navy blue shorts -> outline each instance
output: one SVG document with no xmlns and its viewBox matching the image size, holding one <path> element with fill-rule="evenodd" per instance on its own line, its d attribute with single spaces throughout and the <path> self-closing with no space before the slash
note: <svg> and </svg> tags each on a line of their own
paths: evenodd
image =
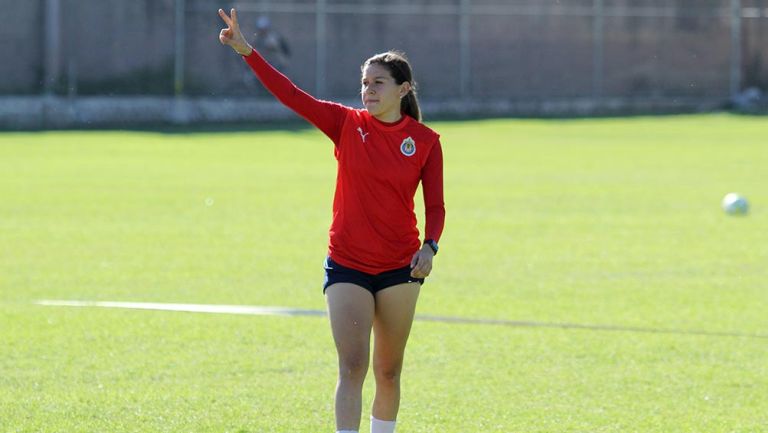
<svg viewBox="0 0 768 433">
<path fill-rule="evenodd" d="M 385 288 L 404 283 L 418 282 L 420 285 L 424 283 L 424 278 L 415 278 L 410 275 L 411 270 L 410 266 L 407 266 L 378 274 L 370 274 L 342 266 L 327 257 L 324 262 L 325 276 L 323 287 L 323 294 L 330 285 L 337 283 L 351 283 L 360 286 L 364 288 L 373 294 Z"/>
</svg>

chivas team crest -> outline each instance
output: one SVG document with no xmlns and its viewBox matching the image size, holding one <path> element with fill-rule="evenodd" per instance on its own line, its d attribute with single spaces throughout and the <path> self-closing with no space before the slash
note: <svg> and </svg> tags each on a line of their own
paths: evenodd
<svg viewBox="0 0 768 433">
<path fill-rule="evenodd" d="M 400 150 L 404 155 L 409 157 L 414 155 L 416 151 L 415 141 L 409 136 L 401 142 Z"/>
</svg>

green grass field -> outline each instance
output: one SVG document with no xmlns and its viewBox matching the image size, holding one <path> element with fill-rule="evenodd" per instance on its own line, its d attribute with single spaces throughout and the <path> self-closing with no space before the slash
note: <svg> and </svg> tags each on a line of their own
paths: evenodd
<svg viewBox="0 0 768 433">
<path fill-rule="evenodd" d="M 398 433 L 537 432 L 766 432 L 768 421 L 768 118 L 712 115 L 579 120 L 501 120 L 431 123 L 443 135 L 447 220 L 433 274 L 423 288 L 417 314 L 530 322 L 527 326 L 416 321 L 406 356 Z M 325 306 L 320 287 L 335 176 L 332 144 L 312 129 L 202 133 L 102 132 L 0 133 L 0 432 L 332 432 L 336 358 L 326 317 L 257 316 L 41 306 L 38 299 L 280 306 L 322 310 Z M 720 199 L 731 190 L 745 194 L 753 205 L 748 217 L 729 217 L 720 210 Z M 366 382 L 362 432 L 366 432 L 373 380 Z"/>
</svg>

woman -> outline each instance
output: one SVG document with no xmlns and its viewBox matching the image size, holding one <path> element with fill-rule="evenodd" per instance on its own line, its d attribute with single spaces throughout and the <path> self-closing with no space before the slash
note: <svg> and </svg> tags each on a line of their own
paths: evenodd
<svg viewBox="0 0 768 433">
<path fill-rule="evenodd" d="M 228 15 L 220 9 L 219 14 L 228 27 L 220 32 L 220 41 L 241 55 L 267 89 L 280 101 L 317 127 L 334 142 L 338 169 L 328 256 L 325 261 L 326 276 L 323 287 L 327 302 L 332 331 L 339 358 L 339 372 L 335 400 L 336 432 L 357 432 L 360 424 L 363 381 L 368 371 L 371 329 L 374 333 L 373 365 L 376 389 L 371 418 L 371 433 L 393 433 L 399 406 L 400 382 L 404 351 L 411 327 L 420 287 L 431 271 L 445 217 L 442 176 L 442 154 L 439 135 L 420 123 L 421 117 L 410 66 L 402 53 L 388 52 L 374 56 L 363 63 L 361 95 L 365 109 L 360 110 L 313 98 L 272 67 L 249 45 L 240 32 L 235 9 Z M 414 210 L 414 197 L 418 183 L 422 183 L 426 212 L 425 241 L 420 243 Z"/>
</svg>

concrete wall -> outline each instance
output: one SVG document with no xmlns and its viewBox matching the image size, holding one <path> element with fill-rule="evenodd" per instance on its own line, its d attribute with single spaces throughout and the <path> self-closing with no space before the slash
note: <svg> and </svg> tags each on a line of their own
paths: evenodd
<svg viewBox="0 0 768 433">
<path fill-rule="evenodd" d="M 742 61 L 742 68 L 744 76 L 744 87 L 748 87 L 752 86 L 760 88 L 764 91 L 768 93 L 768 0 L 744 0 L 743 5 L 749 9 L 748 14 L 754 17 L 743 20 L 743 45 L 744 55 Z M 759 13 L 760 17 L 756 17 Z"/>
<path fill-rule="evenodd" d="M 475 101 L 506 101 L 517 102 L 593 98 L 694 98 L 727 100 L 730 95 L 732 51 L 731 0 L 392 0 L 385 3 L 371 0 L 327 0 L 324 22 L 326 30 L 325 56 L 320 58 L 315 0 L 244 0 L 232 3 L 215 0 L 184 0 L 183 78 L 186 97 L 269 97 L 239 57 L 217 42 L 222 23 L 216 13 L 217 8 L 239 7 L 243 32 L 250 38 L 260 15 L 266 14 L 291 45 L 292 55 L 284 72 L 302 88 L 330 99 L 356 99 L 360 65 L 369 55 L 392 48 L 403 49 L 412 60 L 423 98 L 438 102 L 468 97 Z M 49 87 L 58 96 L 150 95 L 173 96 L 177 24 L 174 12 L 178 0 L 0 0 L 0 95 L 42 95 L 45 90 L 46 62 L 51 50 L 45 37 L 47 4 L 60 2 L 59 60 L 53 73 L 59 79 Z M 768 0 L 742 0 L 742 5 L 759 15 L 742 19 L 742 85 L 768 85 Z M 467 93 L 462 94 L 462 74 L 468 74 Z M 602 19 L 594 15 L 598 4 L 603 4 Z M 326 59 L 318 81 L 318 59 Z"/>
<path fill-rule="evenodd" d="M 40 33 L 42 18 L 42 2 L 38 0 L 26 1 L 20 1 L 0 0 L 0 56 L 0 94 L 19 94 L 38 93 L 42 90 L 43 70 L 43 39 Z"/>
</svg>

